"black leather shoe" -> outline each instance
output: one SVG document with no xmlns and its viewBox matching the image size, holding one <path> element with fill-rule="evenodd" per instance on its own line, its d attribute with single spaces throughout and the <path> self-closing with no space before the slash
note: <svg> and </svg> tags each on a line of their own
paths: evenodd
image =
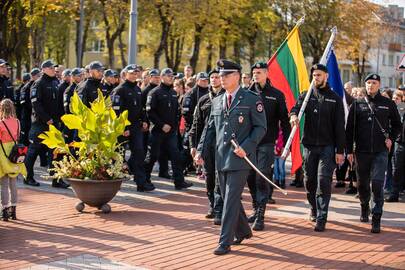
<svg viewBox="0 0 405 270">
<path fill-rule="evenodd" d="M 69 187 L 70 187 L 70 185 L 66 183 L 62 180 L 56 181 L 58 180 L 53 180 L 52 185 L 52 187 L 66 189 Z"/>
<path fill-rule="evenodd" d="M 297 181 L 295 180 L 293 180 L 290 184 L 290 186 L 296 186 Z"/>
<path fill-rule="evenodd" d="M 398 202 L 399 200 L 399 198 L 395 196 L 390 195 L 390 196 L 385 199 L 385 202 Z"/>
<path fill-rule="evenodd" d="M 162 178 L 171 179 L 172 178 L 170 174 L 168 173 L 159 173 L 159 175 L 158 176 Z"/>
<path fill-rule="evenodd" d="M 219 245 L 214 251 L 213 253 L 216 255 L 224 255 L 230 252 L 231 250 L 230 246 L 228 245 Z"/>
<path fill-rule="evenodd" d="M 40 186 L 40 182 L 39 184 L 35 179 L 31 178 L 29 179 L 24 179 L 24 184 L 32 186 Z"/>
<path fill-rule="evenodd" d="M 380 233 L 381 229 L 380 228 L 381 219 L 381 215 L 373 215 L 372 218 L 372 224 L 371 233 Z"/>
<path fill-rule="evenodd" d="M 337 181 L 336 185 L 335 183 L 335 188 L 341 188 L 345 187 L 345 182 L 343 181 Z"/>
<path fill-rule="evenodd" d="M 357 194 L 357 188 L 352 186 L 353 187 L 349 187 L 346 191 L 345 194 L 347 194 L 352 195 Z"/>
<path fill-rule="evenodd" d="M 276 204 L 276 201 L 274 199 L 270 198 L 268 200 L 268 204 Z"/>
<path fill-rule="evenodd" d="M 298 181 L 298 183 L 297 181 L 295 187 L 298 188 L 304 187 L 304 185 L 302 181 Z"/>
<path fill-rule="evenodd" d="M 361 212 L 360 221 L 364 223 L 370 222 L 369 221 L 369 215 L 370 211 L 368 207 L 361 207 Z"/>
<path fill-rule="evenodd" d="M 137 186 L 137 191 L 140 192 L 147 192 L 152 191 L 156 188 L 155 187 L 154 185 L 150 183 L 146 183 L 145 185 L 141 185 Z"/>
<path fill-rule="evenodd" d="M 241 244 L 243 240 L 248 239 L 249 239 L 254 236 L 253 235 L 251 232 L 249 234 L 240 238 L 235 238 L 234 242 L 233 240 L 233 245 L 239 245 Z"/>
<path fill-rule="evenodd" d="M 180 190 L 184 188 L 188 188 L 194 185 L 192 184 L 194 183 L 183 181 L 182 183 L 178 184 L 175 185 L 175 189 L 178 190 Z"/>
<path fill-rule="evenodd" d="M 319 232 L 323 232 L 325 229 L 325 225 L 327 224 L 323 221 L 318 221 L 317 219 L 316 224 L 314 228 L 314 231 Z"/>
<path fill-rule="evenodd" d="M 205 217 L 205 218 L 209 219 L 213 219 L 215 216 L 214 212 L 212 208 L 210 208 L 207 213 Z"/>
</svg>

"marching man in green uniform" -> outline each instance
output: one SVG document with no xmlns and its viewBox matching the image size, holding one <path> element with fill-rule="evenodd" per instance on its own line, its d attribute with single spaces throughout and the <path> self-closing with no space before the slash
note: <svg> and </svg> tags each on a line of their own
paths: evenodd
<svg viewBox="0 0 405 270">
<path fill-rule="evenodd" d="M 243 157 L 247 157 L 255 164 L 257 146 L 266 132 L 266 118 L 262 101 L 257 94 L 250 91 L 243 91 L 239 83 L 241 76 L 241 66 L 228 60 L 219 60 L 217 64 L 220 71 L 221 83 L 226 92 L 213 99 L 209 121 L 202 134 L 195 158 L 196 164 L 203 164 L 204 151 L 209 151 L 211 144 L 216 144 L 215 163 L 218 174 L 221 192 L 224 202 L 219 246 L 215 249 L 214 254 L 221 255 L 228 253 L 232 244 L 239 244 L 245 239 L 252 237 L 252 232 L 241 202 L 241 197 L 250 169 Z M 238 144 L 236 150 L 232 145 L 232 140 Z"/>
</svg>

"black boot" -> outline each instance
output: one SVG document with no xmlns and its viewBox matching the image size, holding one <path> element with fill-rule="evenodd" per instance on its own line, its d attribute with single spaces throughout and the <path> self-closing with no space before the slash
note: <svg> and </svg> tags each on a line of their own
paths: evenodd
<svg viewBox="0 0 405 270">
<path fill-rule="evenodd" d="M 256 220 L 257 214 L 257 209 L 258 207 L 256 201 L 254 201 L 252 202 L 253 210 L 252 216 L 251 214 L 248 218 L 248 222 L 250 223 L 252 223 Z"/>
<path fill-rule="evenodd" d="M 314 231 L 319 232 L 323 232 L 325 230 L 326 222 L 327 221 L 322 220 L 318 220 L 317 219 L 316 224 L 314 228 Z"/>
<path fill-rule="evenodd" d="M 368 222 L 369 222 L 369 212 L 370 214 L 369 206 L 367 205 L 365 206 L 361 206 L 361 214 L 360 221 L 365 223 Z"/>
<path fill-rule="evenodd" d="M 59 179 L 61 180 L 53 179 L 52 183 L 52 187 L 66 189 L 69 187 L 70 187 L 70 185 L 66 183 L 61 179 Z"/>
<path fill-rule="evenodd" d="M 215 213 L 214 219 L 213 223 L 214 221 L 214 225 L 221 225 L 222 221 L 222 213 Z"/>
<path fill-rule="evenodd" d="M 372 224 L 371 233 L 380 233 L 380 227 L 381 219 L 381 215 L 373 214 L 372 219 Z"/>
<path fill-rule="evenodd" d="M 311 222 L 315 222 L 316 220 L 317 213 L 316 209 L 311 209 L 310 212 L 309 219 Z"/>
<path fill-rule="evenodd" d="M 214 193 L 212 190 L 211 192 L 207 192 L 207 196 L 209 201 L 209 209 L 206 216 L 204 217 L 208 219 L 213 219 L 215 215 L 214 214 Z"/>
<path fill-rule="evenodd" d="M 5 208 L 3 208 L 2 213 L 2 217 L 3 221 L 8 221 L 9 219 L 9 208 L 7 207 Z"/>
<path fill-rule="evenodd" d="M 262 205 L 258 207 L 257 212 L 257 216 L 252 226 L 252 229 L 255 231 L 262 231 L 264 228 L 264 219 L 266 206 L 264 205 Z"/>
<path fill-rule="evenodd" d="M 16 213 L 16 206 L 11 206 L 10 208 L 10 212 L 9 216 L 10 216 L 12 220 L 17 220 Z"/>
</svg>

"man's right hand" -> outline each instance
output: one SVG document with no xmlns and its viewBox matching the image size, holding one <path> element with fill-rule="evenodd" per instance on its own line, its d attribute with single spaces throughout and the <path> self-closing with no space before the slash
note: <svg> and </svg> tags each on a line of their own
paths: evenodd
<svg viewBox="0 0 405 270">
<path fill-rule="evenodd" d="M 191 148 L 190 153 L 192 157 L 193 158 L 194 158 L 197 152 L 197 149 L 195 148 Z"/>
<path fill-rule="evenodd" d="M 352 166 L 354 158 L 353 154 L 347 154 L 347 159 L 350 165 Z"/>
<path fill-rule="evenodd" d="M 171 126 L 167 124 L 164 124 L 162 128 L 162 130 L 166 133 L 167 133 L 171 130 Z"/>
<path fill-rule="evenodd" d="M 51 119 L 46 123 L 49 125 L 53 124 L 53 120 Z"/>
<path fill-rule="evenodd" d="M 203 165 L 204 163 L 204 162 L 203 158 L 202 158 L 200 153 L 196 153 L 194 157 L 194 161 L 196 165 Z"/>
<path fill-rule="evenodd" d="M 298 126 L 299 124 L 299 120 L 297 116 L 295 115 L 291 115 L 290 119 L 290 123 L 292 127 L 296 125 Z"/>
</svg>

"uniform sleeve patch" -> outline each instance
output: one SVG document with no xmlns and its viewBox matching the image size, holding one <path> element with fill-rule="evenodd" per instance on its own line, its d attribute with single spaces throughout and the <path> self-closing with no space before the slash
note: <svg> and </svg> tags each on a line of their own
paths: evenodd
<svg viewBox="0 0 405 270">
<path fill-rule="evenodd" d="M 31 97 L 33 97 L 31 98 L 36 97 L 37 91 L 37 89 L 36 88 L 32 88 L 31 93 Z"/>
<path fill-rule="evenodd" d="M 263 103 L 261 101 L 257 101 L 259 102 L 256 102 L 256 108 L 257 112 L 262 113 L 264 109 L 263 107 Z"/>
</svg>

